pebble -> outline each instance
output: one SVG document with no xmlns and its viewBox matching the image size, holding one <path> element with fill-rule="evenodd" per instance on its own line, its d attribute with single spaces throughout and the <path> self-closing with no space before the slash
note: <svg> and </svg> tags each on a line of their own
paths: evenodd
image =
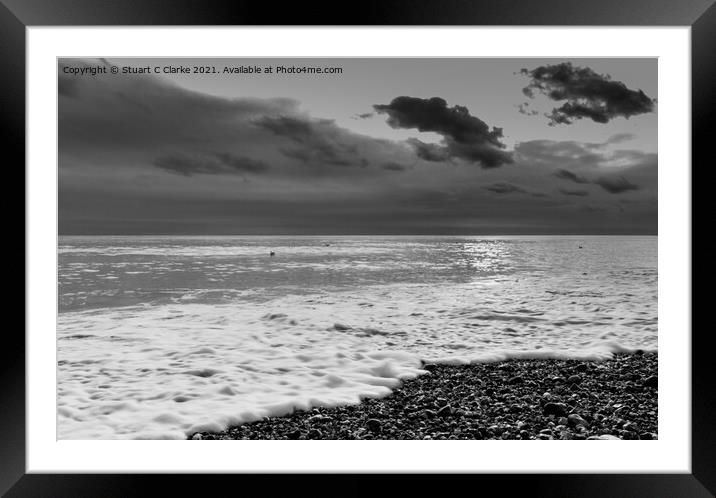
<svg viewBox="0 0 716 498">
<path fill-rule="evenodd" d="M 440 416 L 447 416 L 452 414 L 453 413 L 453 409 L 450 405 L 446 405 L 444 406 L 438 410 L 437 415 Z"/>
<path fill-rule="evenodd" d="M 379 420 L 375 419 L 369 419 L 366 423 L 367 428 L 372 432 L 375 433 L 380 433 L 381 431 L 381 423 Z"/>
<path fill-rule="evenodd" d="M 567 406 L 563 403 L 548 402 L 544 406 L 543 410 L 546 415 L 566 415 L 567 411 Z"/>
<path fill-rule="evenodd" d="M 524 378 L 521 376 L 513 376 L 515 377 L 511 377 L 508 381 L 508 383 L 512 385 L 516 384 L 520 384 L 524 382 Z"/>
<path fill-rule="evenodd" d="M 623 425 L 622 429 L 626 431 L 636 431 L 637 429 L 636 424 L 635 424 L 632 422 L 628 422 Z"/>
<path fill-rule="evenodd" d="M 571 414 L 567 417 L 568 423 L 568 425 L 575 427 L 580 426 L 588 427 L 589 426 L 588 422 L 584 419 L 578 414 Z"/>
<path fill-rule="evenodd" d="M 656 376 L 650 376 L 645 380 L 643 385 L 646 387 L 650 387 L 657 388 L 658 386 L 658 377 Z"/>
<path fill-rule="evenodd" d="M 321 431 L 317 429 L 313 429 L 308 432 L 307 437 L 309 439 L 318 439 L 322 438 L 323 435 Z"/>
<path fill-rule="evenodd" d="M 308 418 L 308 421 L 311 422 L 320 423 L 324 423 L 332 420 L 332 418 L 324 415 L 319 414 Z"/>
</svg>

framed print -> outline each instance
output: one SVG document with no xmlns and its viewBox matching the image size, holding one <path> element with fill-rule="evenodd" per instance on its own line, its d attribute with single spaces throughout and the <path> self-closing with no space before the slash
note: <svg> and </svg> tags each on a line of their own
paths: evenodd
<svg viewBox="0 0 716 498">
<path fill-rule="evenodd" d="M 705 161 L 707 124 L 713 115 L 715 7 L 708 0 L 677 8 L 634 1 L 597 5 L 553 0 L 532 4 L 474 2 L 367 4 L 349 16 L 303 5 L 280 11 L 246 3 L 155 3 L 3 1 L 3 127 L 9 148 L 25 166 L 25 335 L 14 334 L 4 375 L 3 491 L 10 495 L 124 495 L 149 482 L 187 484 L 185 474 L 266 485 L 272 474 L 331 473 L 345 487 L 366 473 L 469 474 L 471 479 L 518 482 L 524 491 L 553 496 L 711 495 L 716 489 L 708 337 L 692 325 L 692 164 Z"/>
</svg>

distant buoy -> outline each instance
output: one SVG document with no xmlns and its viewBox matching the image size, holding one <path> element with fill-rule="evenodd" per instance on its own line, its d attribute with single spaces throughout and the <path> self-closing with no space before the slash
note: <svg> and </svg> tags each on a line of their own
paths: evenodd
<svg viewBox="0 0 716 498">
<path fill-rule="evenodd" d="M 270 251 L 270 255 L 271 257 L 275 256 L 275 252 L 274 251 Z"/>
</svg>

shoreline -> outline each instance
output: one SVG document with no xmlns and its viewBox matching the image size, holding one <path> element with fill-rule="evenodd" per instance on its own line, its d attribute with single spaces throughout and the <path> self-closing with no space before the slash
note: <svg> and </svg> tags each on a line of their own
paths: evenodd
<svg viewBox="0 0 716 498">
<path fill-rule="evenodd" d="M 430 439 L 520 439 L 524 440 L 577 439 L 658 439 L 657 391 L 658 353 L 632 353 L 620 353 L 607 360 L 512 359 L 498 362 L 461 365 L 427 364 L 423 367 L 428 373 L 404 382 L 386 397 L 363 400 L 360 404 L 328 408 L 321 407 L 280 417 L 272 417 L 230 428 L 219 433 L 199 432 L 189 435 L 188 439 L 203 440 L 228 439 L 272 440 L 359 439 L 417 440 Z"/>
</svg>

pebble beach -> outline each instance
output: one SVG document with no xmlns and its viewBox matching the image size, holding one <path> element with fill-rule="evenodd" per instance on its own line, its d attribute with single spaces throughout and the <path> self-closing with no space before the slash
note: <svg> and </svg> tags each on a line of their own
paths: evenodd
<svg viewBox="0 0 716 498">
<path fill-rule="evenodd" d="M 197 432 L 188 437 L 194 440 L 235 439 L 310 440 L 382 439 L 397 440 L 461 439 L 466 440 L 499 439 L 522 440 L 652 440 L 658 438 L 657 395 L 658 379 L 657 374 L 658 354 L 639 351 L 632 354 L 617 354 L 605 361 L 587 361 L 551 359 L 519 360 L 461 365 L 424 364 L 423 368 L 429 373 L 404 382 L 387 397 L 367 399 L 356 405 L 298 411 L 283 417 L 268 417 L 258 421 L 233 427 L 219 433 Z"/>
</svg>

